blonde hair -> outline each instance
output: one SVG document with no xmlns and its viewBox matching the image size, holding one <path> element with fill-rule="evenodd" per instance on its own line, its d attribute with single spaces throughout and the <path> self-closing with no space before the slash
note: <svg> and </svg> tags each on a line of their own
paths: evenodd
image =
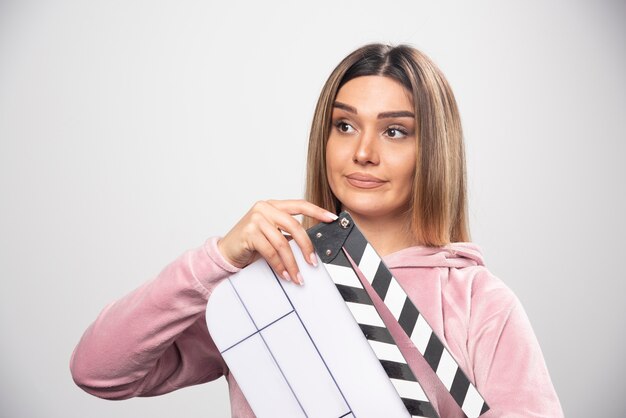
<svg viewBox="0 0 626 418">
<path fill-rule="evenodd" d="M 411 94 L 416 116 L 417 136 L 416 169 L 410 206 L 410 228 L 418 243 L 428 246 L 441 246 L 453 242 L 470 240 L 467 216 L 466 175 L 463 139 L 460 117 L 452 90 L 440 70 L 425 54 L 407 45 L 391 46 L 380 44 L 370 44 L 362 47 L 348 55 L 333 71 L 323 87 L 315 111 L 310 132 L 307 163 L 306 200 L 335 213 L 340 210 L 341 204 L 331 191 L 326 173 L 325 153 L 331 125 L 332 108 L 338 91 L 345 83 L 359 76 L 374 75 L 389 77 L 401 83 Z M 304 227 L 309 227 L 318 222 L 305 216 Z"/>
</svg>

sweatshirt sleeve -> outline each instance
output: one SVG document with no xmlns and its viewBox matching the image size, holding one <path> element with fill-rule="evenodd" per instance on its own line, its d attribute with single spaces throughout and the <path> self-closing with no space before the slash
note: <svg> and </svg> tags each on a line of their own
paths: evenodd
<svg viewBox="0 0 626 418">
<path fill-rule="evenodd" d="M 493 276 L 487 279 L 488 284 L 472 296 L 472 313 L 470 317 L 470 337 L 468 345 L 477 387 L 491 408 L 483 417 L 488 418 L 505 416 L 512 418 L 551 417 L 563 417 L 563 411 L 552 383 L 538 342 L 525 311 L 516 296 L 501 282 Z"/>
<path fill-rule="evenodd" d="M 204 316 L 207 301 L 212 291 L 219 282 L 238 270 L 222 257 L 217 247 L 218 238 L 211 238 L 201 247 L 188 251 L 166 267 L 157 277 L 141 286 L 124 297 L 106 306 L 85 332 L 71 356 L 70 365 L 72 376 L 77 385 L 89 393 L 106 399 L 122 399 L 138 396 L 149 396 L 162 394 L 179 388 L 213 380 L 227 373 L 227 368 L 208 332 Z"/>
</svg>

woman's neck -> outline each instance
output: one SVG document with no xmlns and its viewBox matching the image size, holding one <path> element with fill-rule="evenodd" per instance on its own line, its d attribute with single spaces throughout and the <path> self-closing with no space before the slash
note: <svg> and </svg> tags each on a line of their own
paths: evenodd
<svg viewBox="0 0 626 418">
<path fill-rule="evenodd" d="M 409 227 L 410 222 L 408 216 L 378 217 L 373 218 L 365 217 L 355 213 L 350 213 L 355 222 L 368 241 L 374 248 L 381 257 L 408 247 L 418 245 Z"/>
</svg>

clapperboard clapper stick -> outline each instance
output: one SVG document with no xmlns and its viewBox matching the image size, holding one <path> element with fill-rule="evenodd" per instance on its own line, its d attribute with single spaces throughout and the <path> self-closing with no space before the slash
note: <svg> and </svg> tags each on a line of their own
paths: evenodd
<svg viewBox="0 0 626 418">
<path fill-rule="evenodd" d="M 454 358 L 410 299 L 404 290 L 363 235 L 347 212 L 341 212 L 338 220 L 330 224 L 319 224 L 308 231 L 320 257 L 327 268 L 335 268 L 352 272 L 358 278 L 356 270 L 368 281 L 420 353 L 425 359 L 467 417 L 471 418 L 478 417 L 489 410 L 487 403 L 467 377 Z M 376 339 L 385 338 L 388 332 L 370 327 L 362 327 L 367 338 Z M 325 243 L 325 237 L 330 238 Z"/>
<path fill-rule="evenodd" d="M 207 308 L 207 323 L 213 339 L 256 415 L 260 417 L 378 417 L 437 416 L 385 327 L 364 290 L 344 253 L 349 243 L 357 251 L 364 239 L 347 214 L 343 213 L 337 222 L 315 226 L 309 232 L 325 267 L 313 268 L 305 262 L 295 244 L 291 244 L 306 285 L 302 287 L 277 279 L 265 261 L 259 260 L 218 285 L 211 296 Z M 466 396 L 464 411 L 472 418 L 471 410 Z M 361 261 L 369 258 L 349 253 L 351 259 Z M 483 401 L 482 411 L 488 409 Z"/>
</svg>

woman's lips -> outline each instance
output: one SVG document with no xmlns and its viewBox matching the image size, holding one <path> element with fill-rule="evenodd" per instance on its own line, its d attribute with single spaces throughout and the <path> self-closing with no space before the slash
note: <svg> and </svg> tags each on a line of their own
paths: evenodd
<svg viewBox="0 0 626 418">
<path fill-rule="evenodd" d="M 379 187 L 386 183 L 385 181 L 373 176 L 365 174 L 359 173 L 354 173 L 346 176 L 348 183 L 355 187 L 360 188 L 367 189 L 371 189 Z"/>
</svg>

